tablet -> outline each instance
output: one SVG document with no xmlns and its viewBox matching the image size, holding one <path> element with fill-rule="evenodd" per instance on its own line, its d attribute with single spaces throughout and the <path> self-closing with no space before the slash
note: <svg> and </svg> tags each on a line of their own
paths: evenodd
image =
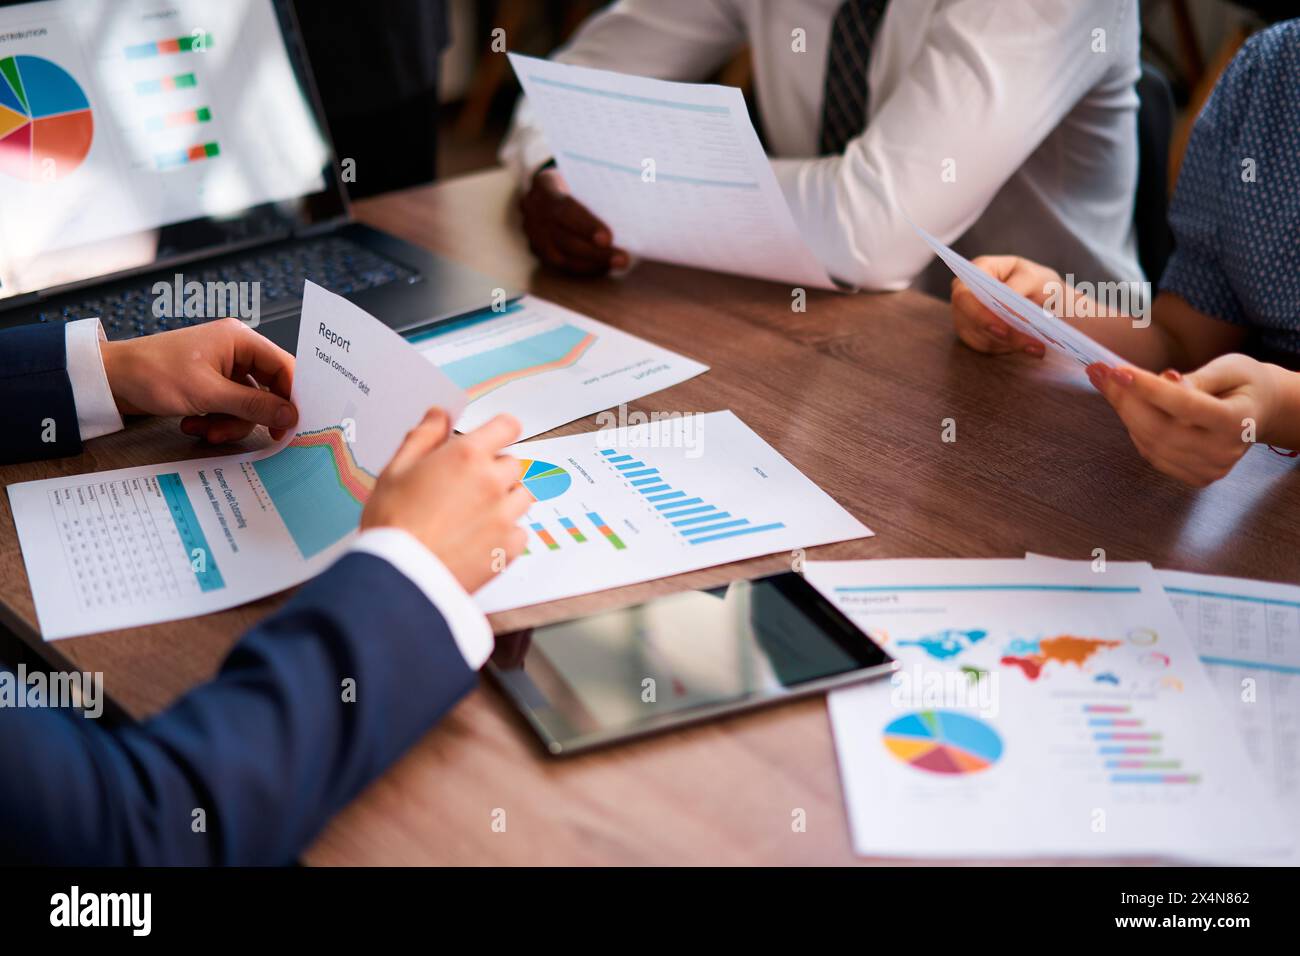
<svg viewBox="0 0 1300 956">
<path fill-rule="evenodd" d="M 681 592 L 642 604 L 499 637 L 488 670 L 553 755 L 562 755 L 886 675 L 898 665 L 800 575 L 789 572 L 709 590 Z"/>
</svg>

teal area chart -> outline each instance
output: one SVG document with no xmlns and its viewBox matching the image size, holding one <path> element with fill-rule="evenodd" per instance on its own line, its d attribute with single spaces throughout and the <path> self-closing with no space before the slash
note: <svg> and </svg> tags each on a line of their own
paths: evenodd
<svg viewBox="0 0 1300 956">
<path fill-rule="evenodd" d="M 375 476 L 357 464 L 340 428 L 333 426 L 318 431 L 302 433 L 275 455 L 252 463 L 271 500 L 303 557 L 308 559 L 330 547 L 358 527 L 362 510 L 375 481 Z"/>
<path fill-rule="evenodd" d="M 439 366 L 442 371 L 467 393 L 468 399 L 472 401 L 512 382 L 575 364 L 596 340 L 596 336 L 570 324 L 565 324 L 535 335 Z"/>
</svg>

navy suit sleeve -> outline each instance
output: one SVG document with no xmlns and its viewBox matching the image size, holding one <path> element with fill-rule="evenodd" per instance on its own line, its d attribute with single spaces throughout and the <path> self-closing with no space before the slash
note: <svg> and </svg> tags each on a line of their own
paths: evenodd
<svg viewBox="0 0 1300 956">
<path fill-rule="evenodd" d="M 29 325 L 0 332 L 0 464 L 74 455 L 81 452 L 81 441 L 72 388 L 67 369 L 64 325 Z"/>
<path fill-rule="evenodd" d="M 354 552 L 303 588 L 285 608 L 246 634 L 215 678 L 145 724 L 108 729 L 68 711 L 0 708 L 0 861 L 54 864 L 284 864 L 292 862 L 330 818 L 408 749 L 434 722 L 477 683 L 441 616 L 414 584 L 381 558 Z M 196 809 L 204 810 L 207 832 L 196 832 Z M 345 681 L 355 681 L 355 702 L 345 701 Z"/>
</svg>

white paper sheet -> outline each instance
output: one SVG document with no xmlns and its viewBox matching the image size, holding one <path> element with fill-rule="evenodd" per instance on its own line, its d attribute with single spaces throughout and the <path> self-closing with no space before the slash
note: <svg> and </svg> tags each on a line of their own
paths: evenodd
<svg viewBox="0 0 1300 956">
<path fill-rule="evenodd" d="M 932 857 L 1149 856 L 1207 859 L 1243 852 L 1280 855 L 1290 843 L 1283 819 L 1240 747 L 1239 740 L 1154 572 L 1146 565 L 1111 565 L 1103 577 L 1084 567 L 1024 561 L 912 561 L 809 562 L 806 576 L 905 665 L 891 683 L 837 691 L 830 696 L 830 710 L 856 851 L 865 855 Z"/>
<path fill-rule="evenodd" d="M 728 410 L 515 445 L 508 451 L 522 460 L 523 481 L 536 500 L 524 523 L 529 530 L 528 551 L 475 596 L 483 610 L 493 612 L 634 583 L 762 555 L 866 536 L 872 533 Z"/>
<path fill-rule="evenodd" d="M 417 348 L 467 393 L 468 405 L 457 426 L 463 431 L 474 429 L 498 413 L 509 412 L 521 422 L 523 439 L 669 387 L 707 371 L 708 367 L 671 351 L 540 298 L 526 295 L 500 314 L 489 311 L 444 325 L 410 339 Z"/>
<path fill-rule="evenodd" d="M 573 195 L 611 228 L 617 245 L 633 254 L 673 263 L 823 289 L 836 287 L 801 237 L 750 120 L 741 92 L 734 87 L 670 82 L 541 60 L 512 53 L 508 55 Z"/>
<path fill-rule="evenodd" d="M 1100 362 L 1113 368 L 1127 363 L 1112 352 L 1055 315 L 1016 292 L 1009 286 L 995 279 L 914 223 L 913 227 L 958 278 L 963 281 L 982 304 L 1017 330 L 1043 343 L 1047 347 L 1073 360 L 1083 367 Z"/>
<path fill-rule="evenodd" d="M 1233 719 L 1249 757 L 1259 769 L 1288 818 L 1294 846 L 1287 863 L 1300 866 L 1300 586 L 1171 571 L 1157 571 L 1159 577 L 1217 692 Z"/>
<path fill-rule="evenodd" d="M 1207 673 L 1208 678 L 1238 728 L 1246 753 L 1259 771 L 1286 817 L 1293 846 L 1288 860 L 1265 859 L 1249 861 L 1300 865 L 1300 586 L 1176 571 L 1155 571 Z M 1027 553 L 1026 560 L 1089 567 L 1091 563 Z"/>
<path fill-rule="evenodd" d="M 190 617 L 238 605 L 300 583 L 327 567 L 348 545 L 373 482 L 409 430 L 431 406 L 443 406 L 455 421 L 465 403 L 461 390 L 394 332 L 346 300 L 307 283 L 292 395 L 301 417 L 297 428 L 274 449 L 9 485 L 9 497 L 43 636 L 48 640 Z"/>
</svg>

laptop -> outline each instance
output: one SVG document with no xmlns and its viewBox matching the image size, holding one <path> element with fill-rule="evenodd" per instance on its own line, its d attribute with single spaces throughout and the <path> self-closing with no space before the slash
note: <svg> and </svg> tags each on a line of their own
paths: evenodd
<svg viewBox="0 0 1300 956">
<path fill-rule="evenodd" d="M 295 349 L 304 280 L 310 280 L 348 298 L 399 332 L 408 333 L 518 298 L 518 290 L 353 220 L 343 181 L 366 173 L 334 153 L 290 0 L 0 0 L 0 327 L 99 316 L 110 339 L 126 339 L 235 314 L 290 351 Z M 319 69 L 347 69 L 347 64 L 324 64 Z"/>
</svg>

